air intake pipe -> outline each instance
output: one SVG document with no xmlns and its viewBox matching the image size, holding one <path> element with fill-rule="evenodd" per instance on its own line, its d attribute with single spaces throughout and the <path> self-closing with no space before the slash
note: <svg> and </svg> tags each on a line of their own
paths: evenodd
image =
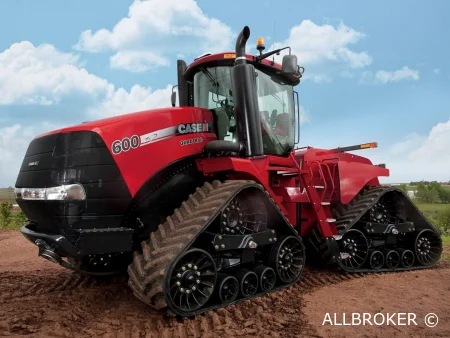
<svg viewBox="0 0 450 338">
<path fill-rule="evenodd" d="M 234 66 L 231 73 L 235 115 L 236 121 L 238 142 L 244 146 L 243 156 L 248 157 L 263 156 L 263 148 L 260 117 L 257 94 L 256 79 L 256 73 L 253 65 L 247 63 L 245 51 L 245 46 L 250 34 L 249 26 L 245 26 L 238 36 L 236 43 L 236 57 Z"/>
</svg>

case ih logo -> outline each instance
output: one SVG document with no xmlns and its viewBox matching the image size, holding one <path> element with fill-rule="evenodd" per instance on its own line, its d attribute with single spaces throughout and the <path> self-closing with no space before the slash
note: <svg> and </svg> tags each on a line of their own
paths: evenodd
<svg viewBox="0 0 450 338">
<path fill-rule="evenodd" d="M 177 130 L 178 134 L 182 134 L 197 133 L 206 132 L 210 130 L 208 123 L 191 123 L 189 124 L 179 124 Z"/>
<path fill-rule="evenodd" d="M 37 167 L 39 165 L 39 161 L 36 161 L 28 163 L 28 166 L 31 167 Z"/>
</svg>

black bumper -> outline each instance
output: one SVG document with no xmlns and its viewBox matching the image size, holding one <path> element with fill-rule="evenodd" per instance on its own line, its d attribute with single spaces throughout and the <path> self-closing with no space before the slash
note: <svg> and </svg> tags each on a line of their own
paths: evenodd
<svg viewBox="0 0 450 338">
<path fill-rule="evenodd" d="M 88 229 L 79 230 L 76 242 L 72 243 L 69 239 L 62 235 L 58 234 L 47 234 L 35 231 L 30 224 L 25 224 L 20 230 L 24 237 L 37 246 L 36 240 L 42 240 L 53 249 L 55 253 L 62 257 L 71 257 L 75 258 L 91 254 L 102 254 L 131 251 L 133 242 L 132 237 L 133 233 L 133 229 L 127 228 Z"/>
</svg>

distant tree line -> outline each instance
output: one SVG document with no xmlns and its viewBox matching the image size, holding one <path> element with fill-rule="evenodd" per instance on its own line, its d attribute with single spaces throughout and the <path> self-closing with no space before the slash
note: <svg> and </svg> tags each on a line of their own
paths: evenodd
<svg viewBox="0 0 450 338">
<path fill-rule="evenodd" d="M 446 187 L 443 185 L 450 185 L 446 183 L 443 184 L 435 181 L 422 181 L 418 182 L 410 182 L 410 185 L 402 184 L 398 187 L 404 191 L 412 190 L 410 186 L 414 186 L 414 195 L 413 199 L 419 202 L 434 204 L 440 203 L 441 204 L 449 204 L 446 208 L 433 215 L 428 216 L 429 220 L 437 227 L 442 235 L 450 236 L 450 187 Z"/>
<path fill-rule="evenodd" d="M 422 181 L 420 182 L 411 182 L 410 185 L 415 187 L 414 199 L 419 202 L 426 203 L 441 203 L 445 204 L 450 203 L 450 188 L 447 188 L 438 182 L 435 181 L 431 182 Z M 406 184 L 402 184 L 398 187 L 402 190 L 406 192 L 410 190 Z"/>
</svg>

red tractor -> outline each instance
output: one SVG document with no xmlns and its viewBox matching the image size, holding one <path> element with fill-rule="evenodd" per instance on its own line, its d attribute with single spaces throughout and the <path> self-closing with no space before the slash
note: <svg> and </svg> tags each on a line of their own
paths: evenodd
<svg viewBox="0 0 450 338">
<path fill-rule="evenodd" d="M 21 230 L 24 236 L 38 246 L 40 256 L 70 269 L 93 275 L 103 275 L 128 270 L 129 285 L 139 299 L 157 309 L 168 308 L 180 316 L 189 316 L 254 297 L 295 284 L 301 276 L 306 260 L 319 260 L 331 267 L 350 272 L 397 271 L 432 267 L 440 258 L 443 246 L 440 235 L 403 192 L 394 187 L 380 185 L 378 177 L 390 175 L 384 165 L 373 165 L 368 159 L 346 152 L 376 146 L 372 144 L 329 150 L 308 147 L 297 149 L 299 113 L 298 97 L 293 89 L 299 83 L 304 69 L 298 66 L 296 55 L 284 55 L 281 66 L 268 58 L 288 47 L 263 54 L 263 41 L 258 39 L 258 56 L 245 54 L 245 46 L 251 32 L 246 26 L 237 38 L 235 52 L 202 55 L 187 67 L 184 61 L 178 60 L 178 88 L 180 107 L 175 107 L 175 94 L 172 95 L 172 107 L 123 115 L 49 132 L 34 139 L 27 150 L 16 184 L 16 199 L 28 220 Z"/>
</svg>

